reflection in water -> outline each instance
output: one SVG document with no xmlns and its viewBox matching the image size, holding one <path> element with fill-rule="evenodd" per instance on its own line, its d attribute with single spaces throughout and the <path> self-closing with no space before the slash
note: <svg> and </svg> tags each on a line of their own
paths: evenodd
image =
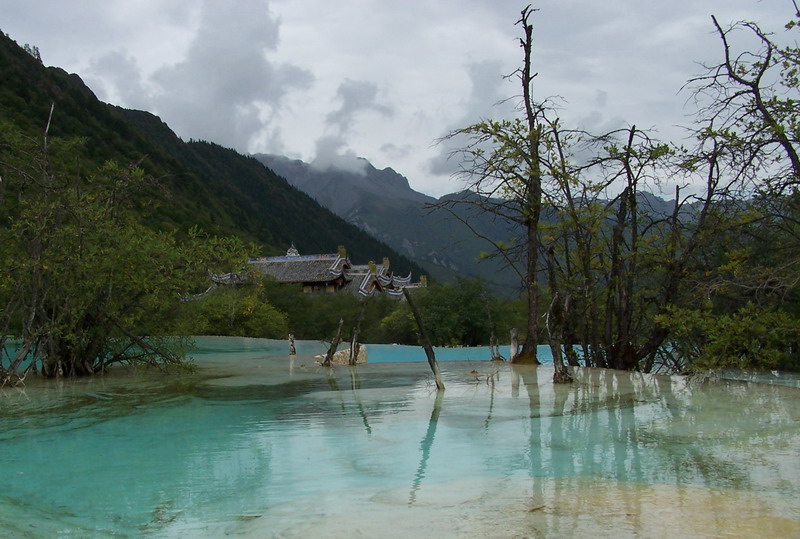
<svg viewBox="0 0 800 539">
<path fill-rule="evenodd" d="M 574 368 L 575 384 L 553 386 L 551 367 L 493 366 L 487 361 L 442 364 L 448 390 L 433 392 L 426 363 L 378 364 L 323 369 L 313 366 L 314 350 L 298 342 L 297 368 L 286 364 L 285 342 L 266 349 L 255 341 L 231 340 L 233 353 L 220 353 L 226 341 L 212 341 L 196 375 L 174 378 L 143 372 L 80 381 L 39 384 L 0 393 L 0 530 L 13 536 L 116 535 L 221 536 L 227 534 L 299 537 L 327 535 L 514 536 L 610 536 L 697 535 L 800 536 L 800 450 L 800 388 L 723 380 L 701 385 L 682 378 Z"/>
<path fill-rule="evenodd" d="M 523 450 L 532 481 L 525 506 L 528 510 L 561 513 L 567 506 L 582 513 L 578 484 L 585 485 L 587 479 L 622 481 L 644 484 L 702 485 L 710 488 L 778 494 L 790 482 L 794 493 L 798 490 L 799 466 L 783 453 L 765 467 L 762 461 L 778 447 L 791 447 L 796 457 L 800 452 L 799 435 L 790 433 L 798 417 L 798 393 L 753 386 L 744 388 L 737 382 L 721 381 L 712 386 L 696 387 L 683 378 L 651 377 L 636 373 L 583 369 L 573 370 L 577 383 L 569 385 L 541 385 L 536 369 L 511 366 L 528 394 L 530 418 L 528 440 Z M 615 492 L 617 501 L 631 517 L 629 524 L 635 530 L 641 515 L 651 509 L 639 489 L 625 488 Z M 773 447 L 767 440 L 761 425 L 767 417 L 778 433 L 776 439 L 786 442 Z M 548 531 L 557 535 L 573 534 L 575 523 L 559 520 Z M 800 511 L 791 510 L 790 529 L 800 529 Z M 543 481 L 542 476 L 557 478 L 557 482 Z M 785 393 L 774 398 L 765 397 L 770 393 Z M 795 479 L 788 482 L 781 481 L 787 474 Z M 511 394 L 517 393 L 512 381 Z M 604 503 L 587 499 L 586 503 Z"/>
<path fill-rule="evenodd" d="M 436 396 L 425 436 L 420 443 L 420 451 L 421 453 L 419 465 L 417 469 L 409 496 L 408 505 L 413 505 L 416 500 L 418 490 L 425 476 L 425 472 L 433 443 L 440 414 L 445 391 L 443 390 L 437 390 Z"/>
<path fill-rule="evenodd" d="M 490 390 L 489 397 L 489 406 L 486 419 L 484 423 L 484 431 L 488 433 L 489 426 L 491 422 L 493 413 L 496 391 L 496 384 L 499 383 L 500 377 L 500 369 L 499 365 L 496 361 L 492 363 L 492 367 L 486 376 L 485 381 Z"/>
<path fill-rule="evenodd" d="M 363 422 L 367 434 L 372 434 L 372 429 L 369 423 L 368 417 L 364 406 L 359 396 L 358 391 L 360 388 L 360 380 L 357 366 L 348 366 L 350 374 L 352 394 L 357 406 L 358 412 Z"/>
<path fill-rule="evenodd" d="M 527 446 L 523 448 L 523 453 L 526 457 L 529 475 L 531 479 L 530 496 L 534 501 L 527 510 L 533 510 L 541 506 L 539 502 L 544 496 L 542 477 L 547 475 L 543 467 L 542 456 L 542 423 L 540 419 L 541 399 L 538 376 L 539 370 L 534 367 L 521 366 L 512 364 L 511 368 L 515 375 L 517 383 L 511 386 L 517 386 L 520 379 L 527 390 L 529 406 L 529 434 Z"/>
</svg>

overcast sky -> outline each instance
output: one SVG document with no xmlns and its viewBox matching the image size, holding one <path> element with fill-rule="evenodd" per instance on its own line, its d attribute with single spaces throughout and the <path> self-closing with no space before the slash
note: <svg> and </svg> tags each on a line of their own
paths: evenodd
<svg viewBox="0 0 800 539">
<path fill-rule="evenodd" d="M 526 3 L 509 0 L 408 0 L 396 3 L 376 0 L 75 0 L 0 0 L 0 29 L 19 42 L 38 46 L 44 62 L 79 74 L 101 100 L 130 108 L 147 110 L 159 115 L 184 139 L 206 139 L 246 153 L 276 153 L 327 166 L 352 167 L 360 155 L 379 168 L 391 167 L 408 178 L 413 188 L 438 197 L 461 187 L 450 175 L 456 164 L 442 159 L 447 149 L 434 141 L 451 130 L 485 118 L 509 114 L 497 101 L 519 94 L 518 86 L 502 77 L 520 65 L 519 28 L 514 25 Z M 698 62 L 718 62 L 721 50 L 709 18 L 712 13 L 724 24 L 744 19 L 758 21 L 764 29 L 780 32 L 793 13 L 792 0 L 543 0 L 534 4 L 535 69 L 539 74 L 535 88 L 537 97 L 560 96 L 564 124 L 599 131 L 630 125 L 656 129 L 662 139 L 678 138 L 692 110 L 688 93 L 678 93 L 687 79 L 702 72 Z"/>
</svg>

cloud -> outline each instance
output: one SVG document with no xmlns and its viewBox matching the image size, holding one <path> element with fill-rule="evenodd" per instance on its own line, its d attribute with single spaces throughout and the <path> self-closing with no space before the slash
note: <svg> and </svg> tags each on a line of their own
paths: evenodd
<svg viewBox="0 0 800 539">
<path fill-rule="evenodd" d="M 410 144 L 406 144 L 399 146 L 395 144 L 391 143 L 385 143 L 380 147 L 380 151 L 385 154 L 392 159 L 401 159 L 406 157 L 410 155 L 414 150 L 414 146 Z"/>
<path fill-rule="evenodd" d="M 508 84 L 499 61 L 486 60 L 467 64 L 464 68 L 470 83 L 470 92 L 464 103 L 463 111 L 450 126 L 451 131 L 473 124 L 487 118 L 487 112 L 494 120 L 512 116 L 516 101 L 513 97 L 515 89 Z M 462 137 L 444 138 L 438 142 L 438 153 L 428 161 L 428 172 L 437 175 L 444 175 L 451 176 L 459 171 L 459 163 L 457 158 L 451 156 L 455 150 L 464 145 L 466 141 Z M 445 136 L 447 132 L 440 135 Z"/>
<path fill-rule="evenodd" d="M 597 89 L 591 102 L 595 107 L 587 111 L 581 116 L 577 117 L 575 127 L 582 130 L 598 135 L 611 132 L 620 129 L 626 128 L 628 124 L 621 116 L 615 115 L 610 118 L 606 116 L 608 101 L 608 92 Z"/>
<path fill-rule="evenodd" d="M 393 110 L 391 106 L 383 104 L 378 101 L 378 87 L 374 82 L 345 79 L 339 86 L 336 93 L 336 99 L 341 102 L 338 108 L 327 114 L 325 121 L 327 128 L 327 133 L 321 136 L 315 143 L 315 155 L 310 164 L 321 171 L 332 168 L 360 174 L 366 174 L 366 161 L 358 156 L 348 148 L 347 139 L 359 115 L 365 112 L 373 111 L 385 116 L 392 116 Z"/>
<path fill-rule="evenodd" d="M 392 116 L 393 110 L 391 106 L 382 104 L 377 101 L 378 89 L 376 84 L 369 81 L 359 81 L 346 79 L 339 86 L 336 93 L 336 98 L 341 101 L 341 106 L 326 116 L 326 124 L 337 127 L 340 133 L 345 133 L 349 131 L 358 114 L 365 111 L 374 111 L 386 116 Z"/>
<path fill-rule="evenodd" d="M 150 105 L 150 98 L 151 90 L 147 88 L 135 58 L 120 50 L 116 50 L 105 54 L 91 61 L 86 82 L 97 94 L 103 100 L 113 103 L 123 103 L 130 108 L 147 109 Z"/>
<path fill-rule="evenodd" d="M 120 52 L 112 52 L 98 58 L 93 64 L 96 72 L 104 71 L 108 94 L 120 96 L 126 105 L 147 107 L 161 116 L 181 136 L 211 140 L 244 151 L 256 139 L 271 140 L 274 146 L 280 146 L 279 134 L 270 129 L 270 121 L 280 115 L 283 99 L 290 92 L 309 88 L 314 79 L 311 73 L 292 64 L 271 62 L 268 55 L 278 46 L 280 21 L 271 16 L 268 3 L 263 0 L 237 0 L 222 2 L 205 0 L 200 11 L 199 24 L 184 56 L 177 62 L 158 69 L 144 81 L 133 59 Z"/>
<path fill-rule="evenodd" d="M 504 101 L 510 97 L 507 92 L 508 87 L 503 77 L 508 74 L 502 72 L 502 63 L 498 60 L 485 60 L 468 64 L 465 68 L 470 80 L 471 88 L 464 112 L 465 125 L 468 118 L 473 121 L 486 114 L 487 107 L 495 105 L 501 110 L 508 110 L 502 106 Z"/>
<path fill-rule="evenodd" d="M 607 105 L 608 99 L 608 92 L 601 90 L 597 90 L 595 96 L 595 105 L 599 108 L 603 108 Z"/>
<path fill-rule="evenodd" d="M 337 155 L 354 158 L 344 164 L 359 164 L 353 154 L 368 157 L 380 167 L 390 166 L 408 176 L 414 187 L 430 193 L 457 190 L 448 177 L 459 163 L 445 159 L 454 146 L 430 144 L 449 131 L 489 117 L 498 118 L 514 113 L 520 91 L 518 81 L 502 79 L 521 64 L 520 28 L 514 24 L 523 5 L 508 1 L 475 0 L 467 10 L 457 1 L 370 4 L 361 0 L 214 0 L 91 0 L 55 3 L 50 0 L 0 0 L 3 30 L 22 43 L 37 44 L 46 62 L 80 74 L 100 98 L 123 106 L 141 108 L 158 114 L 184 138 L 205 138 L 248 152 L 284 153 L 310 160 L 317 150 L 321 163 Z M 655 2 L 574 0 L 570 2 L 543 0 L 534 16 L 535 97 L 561 96 L 559 111 L 564 127 L 583 127 L 598 133 L 633 123 L 643 129 L 656 125 L 660 139 L 679 140 L 686 133 L 671 126 L 687 122 L 687 94 L 676 94 L 688 78 L 702 71 L 696 62 L 718 63 L 722 50 L 709 18 L 713 12 L 723 24 L 740 19 L 756 20 L 779 37 L 792 13 L 790 4 L 760 0 L 724 0 Z M 492 105 L 505 98 L 513 98 L 502 107 Z"/>
<path fill-rule="evenodd" d="M 310 165 L 316 169 L 324 171 L 332 168 L 362 175 L 366 175 L 367 160 L 359 157 L 350 149 L 345 149 L 346 144 L 344 138 L 339 135 L 326 135 L 317 140 L 315 146 L 315 156 Z"/>
</svg>

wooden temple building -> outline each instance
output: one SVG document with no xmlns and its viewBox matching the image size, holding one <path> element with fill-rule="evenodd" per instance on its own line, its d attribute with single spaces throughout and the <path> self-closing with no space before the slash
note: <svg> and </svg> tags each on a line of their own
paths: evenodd
<svg viewBox="0 0 800 539">
<path fill-rule="evenodd" d="M 370 296 L 377 293 L 383 293 L 393 296 L 402 296 L 402 288 L 414 288 L 426 286 L 426 280 L 423 275 L 420 282 L 411 283 L 411 274 L 404 277 L 396 276 L 391 272 L 388 258 L 384 258 L 381 265 L 371 261 L 366 265 L 353 265 L 347 256 L 344 248 L 340 247 L 338 253 L 332 254 L 301 255 L 293 244 L 284 256 L 251 258 L 249 262 L 265 274 L 282 283 L 301 284 L 304 293 L 324 293 L 347 292 L 364 296 Z"/>
</svg>

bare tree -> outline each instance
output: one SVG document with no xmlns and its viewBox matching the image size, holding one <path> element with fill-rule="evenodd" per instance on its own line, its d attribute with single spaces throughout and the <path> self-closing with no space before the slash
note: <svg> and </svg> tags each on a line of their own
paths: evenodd
<svg viewBox="0 0 800 539">
<path fill-rule="evenodd" d="M 772 35 L 765 32 L 754 22 L 740 21 L 724 29 L 713 15 L 712 22 L 722 44 L 723 60 L 718 64 L 706 66 L 706 73 L 691 79 L 687 84 L 699 106 L 697 136 L 703 142 L 714 140 L 725 152 L 731 172 L 738 180 L 749 185 L 752 180 L 774 192 L 784 192 L 800 183 L 800 157 L 798 153 L 800 134 L 797 124 L 800 113 L 800 49 L 795 46 L 780 46 Z M 756 39 L 758 49 L 737 52 L 733 41 L 735 33 L 744 30 Z M 786 27 L 791 31 L 797 29 L 800 16 L 800 11 Z"/>
</svg>

